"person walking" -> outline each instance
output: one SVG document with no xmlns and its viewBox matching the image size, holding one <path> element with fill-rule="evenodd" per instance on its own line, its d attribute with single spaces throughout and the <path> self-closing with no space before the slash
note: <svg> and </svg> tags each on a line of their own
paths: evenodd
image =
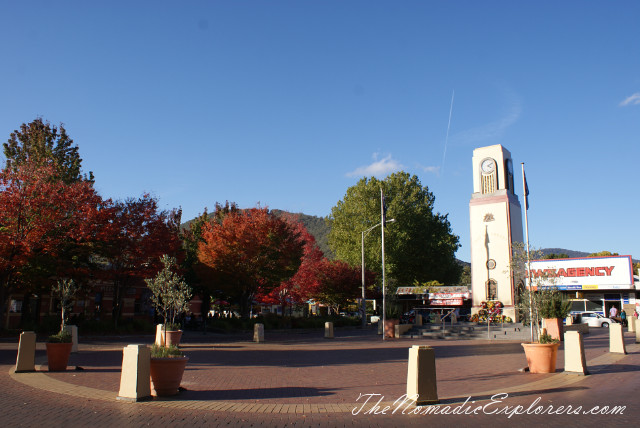
<svg viewBox="0 0 640 428">
<path fill-rule="evenodd" d="M 624 326 L 626 327 L 627 325 L 627 315 L 624 309 L 625 308 L 623 308 L 620 313 L 620 318 L 623 325 Z"/>
</svg>

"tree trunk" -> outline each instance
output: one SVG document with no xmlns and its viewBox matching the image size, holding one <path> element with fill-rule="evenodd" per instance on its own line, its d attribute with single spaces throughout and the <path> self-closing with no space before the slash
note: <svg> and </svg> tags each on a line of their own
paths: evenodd
<svg viewBox="0 0 640 428">
<path fill-rule="evenodd" d="M 115 329 L 117 329 L 119 320 L 121 313 L 121 308 L 122 292 L 124 288 L 120 280 L 115 280 L 113 288 L 113 302 L 112 317 Z"/>
<path fill-rule="evenodd" d="M 62 319 L 61 320 L 61 324 L 60 331 L 63 331 L 65 326 L 65 322 L 66 310 L 65 306 L 63 303 L 61 310 L 61 315 Z"/>
<path fill-rule="evenodd" d="M 5 315 L 5 311 L 8 306 L 6 300 L 9 294 L 7 292 L 8 286 L 5 282 L 0 285 L 0 330 L 4 330 L 6 323 Z M 8 311 L 7 309 L 6 317 L 8 318 Z"/>
<path fill-rule="evenodd" d="M 240 300 L 240 308 L 241 316 L 244 318 L 249 318 L 250 310 L 252 306 L 253 297 L 253 293 L 247 296 L 246 293 L 242 293 L 242 297 Z"/>
<path fill-rule="evenodd" d="M 23 296 L 22 308 L 21 319 L 21 324 L 25 325 L 30 318 L 30 303 L 31 293 L 27 292 L 25 292 Z"/>
</svg>

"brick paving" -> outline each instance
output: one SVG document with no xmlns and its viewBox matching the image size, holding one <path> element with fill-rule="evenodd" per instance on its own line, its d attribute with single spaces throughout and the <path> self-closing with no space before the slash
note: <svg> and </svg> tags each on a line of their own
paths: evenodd
<svg viewBox="0 0 640 428">
<path fill-rule="evenodd" d="M 437 422 L 446 426 L 487 426 L 502 423 L 523 427 L 542 422 L 550 426 L 595 426 L 632 423 L 640 418 L 640 411 L 636 404 L 640 386 L 640 345 L 636 345 L 633 334 L 625 333 L 628 355 L 608 354 L 608 329 L 594 329 L 584 339 L 590 376 L 567 375 L 560 371 L 564 364 L 562 346 L 559 353 L 557 374 L 535 375 L 519 371 L 526 363 L 520 342 L 473 340 L 383 340 L 372 330 L 337 330 L 334 340 L 322 339 L 322 332 L 266 333 L 267 343 L 256 344 L 250 341 L 250 335 L 219 335 L 188 333 L 183 339 L 183 349 L 190 359 L 182 384 L 185 389 L 175 398 L 137 403 L 126 403 L 115 400 L 119 388 L 122 348 L 130 343 L 151 343 L 153 337 L 103 339 L 81 338 L 79 353 L 72 355 L 70 364 L 84 369 L 49 374 L 44 365 L 34 374 L 13 374 L 18 343 L 0 342 L 1 411 L 0 426 L 127 426 L 416 426 Z M 590 408 L 595 405 L 623 405 L 627 407 L 621 415 L 504 415 L 407 415 L 412 408 L 400 409 L 394 414 L 351 413 L 360 406 L 359 394 L 377 394 L 388 404 L 405 393 L 408 349 L 412 344 L 426 344 L 435 347 L 439 397 L 443 405 L 460 406 L 469 397 L 468 406 L 486 405 L 495 393 L 508 393 L 502 406 L 529 405 L 541 396 L 539 404 Z M 36 361 L 46 361 L 43 343 L 38 343 Z"/>
</svg>

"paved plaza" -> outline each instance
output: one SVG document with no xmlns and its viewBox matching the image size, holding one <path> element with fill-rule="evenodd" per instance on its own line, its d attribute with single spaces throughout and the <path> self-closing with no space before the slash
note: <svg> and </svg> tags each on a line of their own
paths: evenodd
<svg viewBox="0 0 640 428">
<path fill-rule="evenodd" d="M 565 374 L 563 348 L 559 348 L 558 371 L 553 374 L 532 374 L 521 371 L 526 362 L 520 342 L 476 340 L 382 340 L 375 330 L 337 329 L 335 339 L 324 339 L 322 331 L 290 332 L 266 332 L 266 343 L 252 343 L 250 334 L 225 335 L 188 332 L 183 338 L 183 350 L 190 359 L 182 383 L 184 390 L 175 398 L 131 403 L 116 400 L 119 388 L 123 346 L 135 343 L 152 343 L 153 337 L 80 338 L 79 352 L 71 356 L 69 371 L 56 373 L 47 372 L 44 343 L 38 343 L 36 357 L 37 373 L 13 373 L 17 351 L 17 340 L 0 341 L 1 397 L 0 426 L 89 426 L 93 427 L 192 426 L 284 426 L 306 427 L 381 426 L 498 426 L 505 424 L 524 426 L 543 423 L 548 426 L 636 426 L 640 418 L 638 399 L 640 392 L 640 345 L 636 345 L 634 333 L 624 333 L 628 355 L 609 353 L 608 329 L 593 329 L 584 339 L 589 376 Z M 427 414 L 410 414 L 416 408 L 393 403 L 406 392 L 408 348 L 416 344 L 433 346 L 436 352 L 437 384 L 441 412 L 462 414 L 434 414 L 436 409 L 433 405 Z M 626 406 L 617 414 L 584 414 L 596 407 Z M 539 406 L 556 414 L 533 415 Z"/>
</svg>

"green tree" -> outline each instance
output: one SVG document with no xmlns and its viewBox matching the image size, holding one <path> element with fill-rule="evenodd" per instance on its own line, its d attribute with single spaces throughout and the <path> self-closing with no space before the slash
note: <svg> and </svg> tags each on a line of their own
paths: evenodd
<svg viewBox="0 0 640 428">
<path fill-rule="evenodd" d="M 4 152 L 6 159 L 6 167 L 15 168 L 16 165 L 24 164 L 27 160 L 43 166 L 53 160 L 57 173 L 57 177 L 66 183 L 81 181 L 94 182 L 93 172 L 89 172 L 89 177 L 81 174 L 81 159 L 77 148 L 61 123 L 59 127 L 43 121 L 40 117 L 27 124 L 22 124 L 19 130 L 14 130 L 7 142 L 3 144 Z"/>
<path fill-rule="evenodd" d="M 464 265 L 462 268 L 462 272 L 460 278 L 460 279 L 457 285 L 460 286 L 465 286 L 470 287 L 471 285 L 471 266 L 469 265 Z"/>
<path fill-rule="evenodd" d="M 587 257 L 601 257 L 616 256 L 620 255 L 617 253 L 613 253 L 609 251 L 599 251 L 601 252 L 597 252 L 589 254 Z"/>
<path fill-rule="evenodd" d="M 554 253 L 550 253 L 543 257 L 546 259 L 562 259 L 569 258 L 569 256 L 565 253 L 558 253 L 560 254 Z"/>
<path fill-rule="evenodd" d="M 329 236 L 329 245 L 338 260 L 342 260 L 353 266 L 359 266 L 361 262 L 361 233 L 381 222 L 381 201 L 380 188 L 384 191 L 388 219 L 393 218 L 397 221 L 385 228 L 385 256 L 390 285 L 411 284 L 415 281 L 422 282 L 436 280 L 446 284 L 458 283 L 462 269 L 456 260 L 454 255 L 459 246 L 459 237 L 453 234 L 447 216 L 434 212 L 435 197 L 426 186 L 422 186 L 417 176 L 411 176 L 405 172 L 397 172 L 381 181 L 375 178 L 364 178 L 348 189 L 343 199 L 334 207 L 328 219 L 331 229 Z M 367 267 L 381 274 L 381 237 L 380 228 L 374 228 L 365 239 L 365 257 Z"/>
<path fill-rule="evenodd" d="M 192 297 L 192 293 L 191 289 L 182 278 L 176 273 L 177 267 L 176 259 L 165 254 L 160 259 L 163 266 L 154 278 L 145 280 L 146 285 L 152 291 L 151 301 L 154 306 L 162 316 L 165 327 L 165 332 L 172 327 L 167 327 L 167 324 L 176 325 L 176 317 L 189 310 L 189 301 Z"/>
</svg>

